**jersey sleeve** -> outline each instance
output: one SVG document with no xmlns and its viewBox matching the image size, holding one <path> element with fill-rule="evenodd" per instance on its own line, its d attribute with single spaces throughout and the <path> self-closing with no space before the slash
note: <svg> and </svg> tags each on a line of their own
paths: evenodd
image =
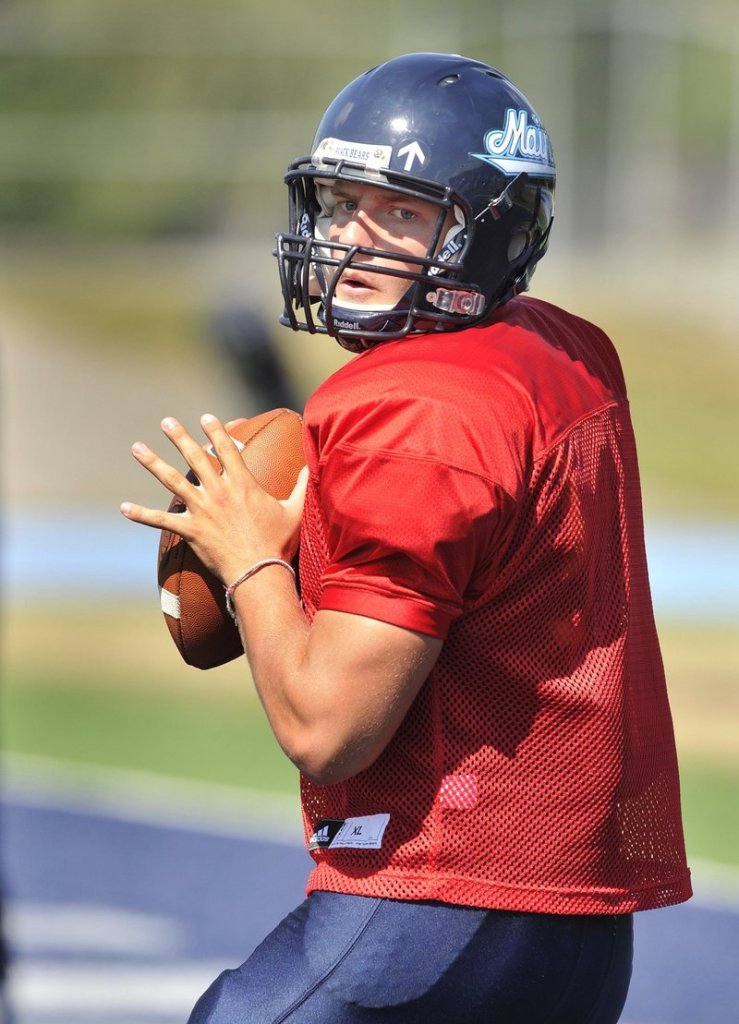
<svg viewBox="0 0 739 1024">
<path fill-rule="evenodd" d="M 321 469 L 321 491 L 326 519 L 329 560 L 323 575 L 320 608 L 359 614 L 444 639 L 451 623 L 463 610 L 479 566 L 485 561 L 499 513 L 500 497 L 494 484 L 483 476 L 421 456 L 339 443 Z"/>
</svg>

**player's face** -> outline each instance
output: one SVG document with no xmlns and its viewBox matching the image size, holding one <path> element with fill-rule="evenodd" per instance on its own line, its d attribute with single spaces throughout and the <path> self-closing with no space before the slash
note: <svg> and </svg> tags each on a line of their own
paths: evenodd
<svg viewBox="0 0 739 1024">
<path fill-rule="evenodd" d="M 327 239 L 352 246 L 386 250 L 401 255 L 426 257 L 438 223 L 439 207 L 431 202 L 371 186 L 336 180 L 331 185 L 332 214 Z M 370 268 L 380 266 L 417 272 L 421 269 L 416 262 L 400 263 L 369 254 L 357 253 L 352 262 L 354 266 L 343 273 L 336 288 L 335 301 L 341 305 L 393 308 L 409 287 L 409 280 L 386 274 L 373 274 Z M 443 240 L 447 229 L 446 224 L 439 235 Z"/>
</svg>

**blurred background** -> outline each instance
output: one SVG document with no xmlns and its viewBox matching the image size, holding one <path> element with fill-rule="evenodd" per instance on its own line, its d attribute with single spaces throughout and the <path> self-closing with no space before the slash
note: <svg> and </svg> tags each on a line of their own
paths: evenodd
<svg viewBox="0 0 739 1024">
<path fill-rule="evenodd" d="M 615 340 L 625 365 L 642 465 L 648 552 L 680 753 L 690 860 L 703 888 L 722 908 L 738 906 L 739 688 L 739 288 L 739 14 L 735 0 L 425 0 L 262 4 L 245 0 L 0 0 L 0 374 L 3 514 L 0 524 L 3 792 L 0 858 L 6 932 L 11 952 L 8 1019 L 33 1024 L 183 1021 L 194 998 L 221 966 L 244 958 L 270 922 L 299 899 L 306 866 L 300 849 L 295 774 L 275 750 L 241 663 L 202 673 L 181 664 L 159 612 L 155 567 L 157 536 L 122 520 L 117 510 L 123 498 L 156 505 L 166 500 L 128 455 L 136 438 L 158 445 L 160 418 L 172 413 L 194 428 L 202 411 L 230 419 L 286 404 L 299 409 L 310 390 L 345 358 L 335 343 L 279 328 L 281 301 L 271 244 L 287 217 L 283 174 L 289 161 L 308 152 L 319 116 L 340 87 L 363 70 L 401 52 L 456 51 L 498 66 L 525 92 L 550 132 L 559 169 L 555 225 L 549 253 L 534 277 L 532 292 L 596 320 Z M 735 1019 L 736 1000 L 677 1011 L 640 980 L 627 1024 L 721 1023 Z M 254 870 L 245 853 L 256 833 L 273 844 Z M 254 895 L 254 871 L 269 875 Z M 232 930 L 235 905 L 244 928 Z"/>
</svg>

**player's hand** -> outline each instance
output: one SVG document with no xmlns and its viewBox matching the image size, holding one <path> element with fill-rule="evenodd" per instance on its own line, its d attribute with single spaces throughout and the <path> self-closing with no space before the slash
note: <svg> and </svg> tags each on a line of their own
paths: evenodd
<svg viewBox="0 0 739 1024">
<path fill-rule="evenodd" d="M 257 483 L 223 424 L 213 415 L 201 417 L 201 424 L 219 464 L 215 465 L 203 448 L 176 419 L 167 417 L 161 424 L 163 432 L 181 454 L 199 482 L 195 483 L 182 472 L 168 463 L 142 442 L 136 442 L 131 449 L 135 459 L 185 505 L 185 511 L 180 513 L 151 509 L 128 502 L 121 504 L 121 512 L 128 520 L 159 529 L 168 530 L 182 537 L 206 566 L 224 583 L 228 583 L 252 564 L 264 558 L 278 557 L 290 562 L 297 551 L 308 470 L 303 470 L 290 497 L 283 501 L 275 499 Z"/>
</svg>

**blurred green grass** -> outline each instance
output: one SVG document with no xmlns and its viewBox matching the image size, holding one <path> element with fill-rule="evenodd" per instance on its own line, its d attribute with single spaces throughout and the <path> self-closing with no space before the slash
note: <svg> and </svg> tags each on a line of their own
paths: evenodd
<svg viewBox="0 0 739 1024">
<path fill-rule="evenodd" d="M 40 244 L 19 239 L 16 244 L 0 246 L 0 296 L 7 315 L 16 315 L 32 322 L 44 335 L 77 349 L 122 350 L 132 359 L 143 349 L 156 352 L 179 352 L 184 359 L 201 342 L 206 294 L 204 280 L 207 271 L 196 257 L 177 247 L 158 250 L 152 246 L 99 248 L 73 244 Z"/>
<path fill-rule="evenodd" d="M 278 748 L 260 708 L 246 696 L 246 679 L 243 696 L 203 691 L 200 695 L 131 689 L 128 680 L 113 672 L 97 687 L 81 684 L 71 674 L 55 679 L 17 676 L 5 678 L 3 690 L 4 747 L 6 752 L 40 756 L 81 764 L 139 770 L 176 777 L 295 794 L 298 774 Z"/>
<path fill-rule="evenodd" d="M 728 325 L 702 318 L 699 313 L 689 316 L 636 307 L 628 316 L 613 307 L 606 299 L 593 298 L 592 317 L 607 331 L 616 345 L 624 367 L 638 447 L 647 516 L 704 522 L 708 531 L 713 521 L 739 521 L 739 476 L 735 440 L 739 435 L 739 349 Z M 582 314 L 581 303 L 573 310 Z"/>
</svg>

